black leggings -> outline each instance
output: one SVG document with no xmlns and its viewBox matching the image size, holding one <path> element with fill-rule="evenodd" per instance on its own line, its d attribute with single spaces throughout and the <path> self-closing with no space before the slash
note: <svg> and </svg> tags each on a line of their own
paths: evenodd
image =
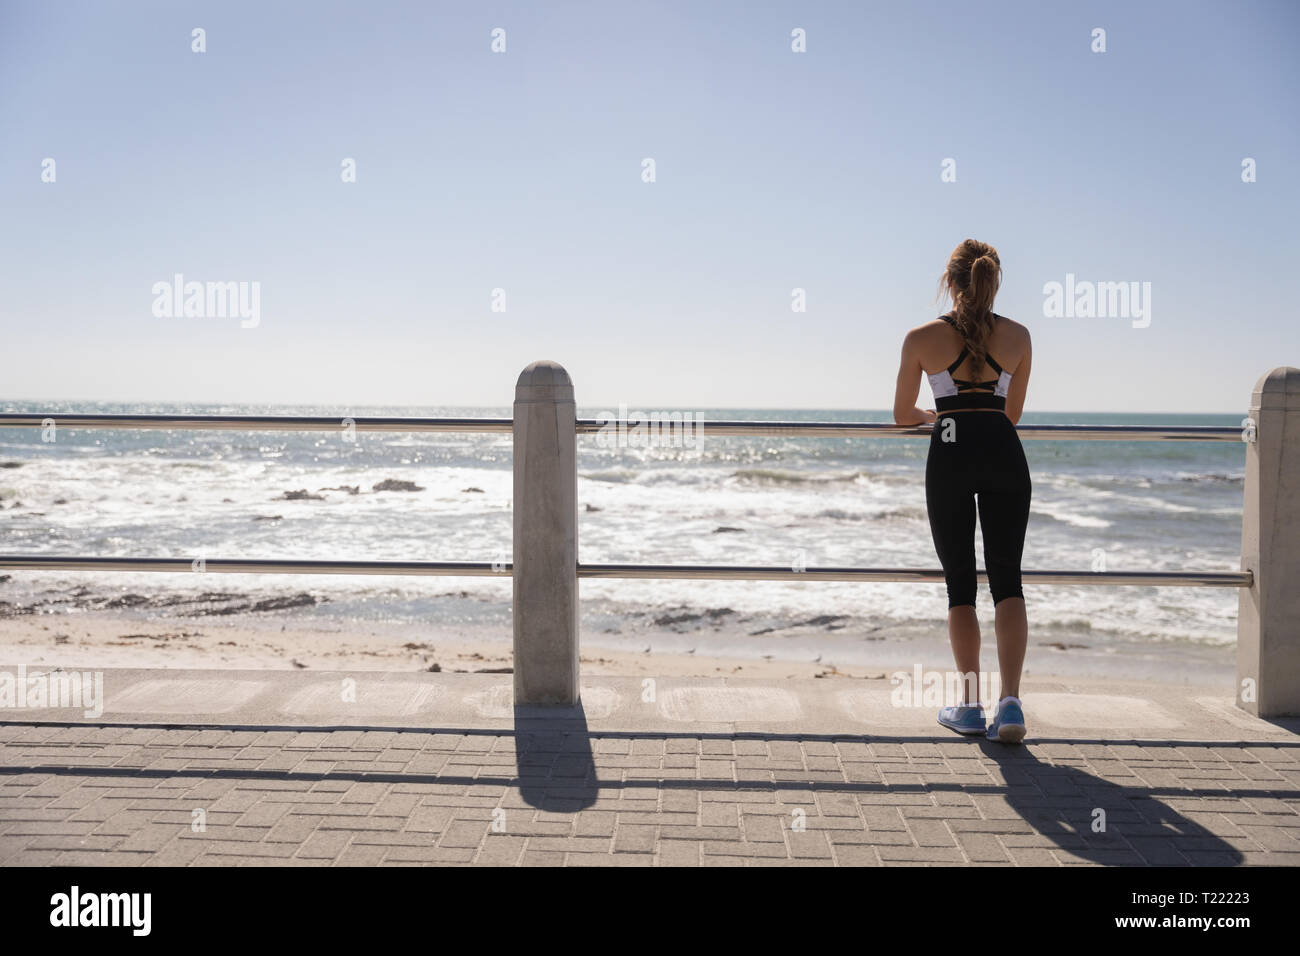
<svg viewBox="0 0 1300 956">
<path fill-rule="evenodd" d="M 941 415 L 935 424 L 926 467 L 926 494 L 928 514 L 936 551 L 945 573 L 949 608 L 976 604 L 977 580 L 974 547 L 976 496 L 984 544 L 984 561 L 995 605 L 1007 597 L 1022 597 L 1021 560 L 1030 507 L 1031 483 L 1026 459 L 1014 425 L 1004 413 L 993 411 L 965 411 Z"/>
</svg>

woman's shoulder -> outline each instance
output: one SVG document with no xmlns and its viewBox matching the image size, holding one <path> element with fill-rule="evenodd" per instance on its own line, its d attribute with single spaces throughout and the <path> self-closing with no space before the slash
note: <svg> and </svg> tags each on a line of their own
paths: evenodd
<svg viewBox="0 0 1300 956">
<path fill-rule="evenodd" d="M 931 320 L 926 321 L 914 327 L 908 331 L 907 336 L 914 339 L 919 338 L 927 338 L 937 330 L 950 327 L 943 317 L 939 317 Z"/>
<path fill-rule="evenodd" d="M 1019 339 L 1028 340 L 1030 335 L 1029 330 L 1026 326 L 998 313 L 994 313 L 999 325 Z"/>
<path fill-rule="evenodd" d="M 952 321 L 952 313 L 946 313 L 946 314 L 935 318 L 924 323 L 916 327 L 913 331 L 919 333 L 926 333 L 948 328 L 955 328 Z"/>
</svg>

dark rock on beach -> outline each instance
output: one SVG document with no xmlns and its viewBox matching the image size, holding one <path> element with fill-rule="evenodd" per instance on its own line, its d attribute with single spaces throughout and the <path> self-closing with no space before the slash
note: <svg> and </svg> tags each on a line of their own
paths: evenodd
<svg viewBox="0 0 1300 956">
<path fill-rule="evenodd" d="M 662 615 L 654 620 L 655 626 L 669 626 L 699 620 L 702 615 L 695 613 L 686 613 L 677 615 Z"/>
<path fill-rule="evenodd" d="M 171 606 L 199 602 L 206 603 L 230 601 L 239 599 L 243 596 L 234 592 L 205 592 L 195 597 L 188 597 L 181 595 L 158 599 L 157 606 Z"/>
<path fill-rule="evenodd" d="M 387 491 L 403 491 L 416 492 L 426 490 L 422 487 L 417 485 L 413 482 L 393 479 L 387 479 L 374 485 L 372 490 L 376 492 Z"/>
<path fill-rule="evenodd" d="M 726 526 L 718 526 L 712 533 L 716 534 L 721 533 L 743 533 L 744 529 L 736 527 Z"/>
<path fill-rule="evenodd" d="M 320 601 L 313 595 L 306 592 L 301 592 L 296 595 L 266 599 L 254 603 L 249 610 L 256 612 L 290 609 L 300 607 L 314 606 Z"/>
<path fill-rule="evenodd" d="M 81 587 L 71 591 L 52 589 L 45 591 L 47 596 L 26 606 L 0 601 L 0 619 L 38 613 L 63 613 L 71 608 L 93 610 L 132 611 L 142 609 L 174 609 L 176 614 L 187 617 L 226 616 L 242 613 L 257 613 L 310 607 L 328 600 L 305 592 L 256 600 L 250 595 L 236 592 L 205 592 L 198 594 L 165 594 L 149 596 L 130 592 L 112 595 L 97 595 L 88 588 Z"/>
<path fill-rule="evenodd" d="M 246 600 L 235 603 L 224 603 L 199 609 L 193 612 L 194 616 L 226 616 L 245 612 L 252 613 L 285 610 L 316 605 L 320 600 L 310 593 L 303 592 L 290 596 L 270 598 L 252 602 Z M 238 597 L 235 595 L 219 595 L 223 599 Z"/>
<path fill-rule="evenodd" d="M 825 627 L 829 630 L 838 629 L 845 626 L 837 622 L 848 621 L 848 615 L 822 615 L 800 623 L 795 626 L 802 626 Z"/>
<path fill-rule="evenodd" d="M 654 624 L 660 627 L 705 620 L 716 621 L 728 615 L 737 613 L 731 608 L 714 608 L 699 612 L 687 612 L 679 614 L 666 614 L 655 619 Z"/>
<path fill-rule="evenodd" d="M 190 612 L 191 616 L 199 617 L 206 616 L 226 616 L 231 615 L 249 610 L 250 606 L 248 602 L 244 602 L 236 604 L 225 604 L 198 608 Z"/>
<path fill-rule="evenodd" d="M 476 487 L 471 486 L 466 488 L 462 489 L 462 493 L 484 493 L 483 489 Z"/>
<path fill-rule="evenodd" d="M 285 491 L 280 499 L 273 500 L 324 500 L 323 496 L 318 494 L 312 494 L 305 489 L 301 489 L 293 491 Z"/>
<path fill-rule="evenodd" d="M 763 635 L 801 627 L 822 627 L 830 631 L 842 629 L 847 626 L 845 622 L 851 621 L 849 615 L 822 615 L 803 621 L 799 621 L 787 624 L 779 624 L 748 632 L 752 636 Z"/>
</svg>

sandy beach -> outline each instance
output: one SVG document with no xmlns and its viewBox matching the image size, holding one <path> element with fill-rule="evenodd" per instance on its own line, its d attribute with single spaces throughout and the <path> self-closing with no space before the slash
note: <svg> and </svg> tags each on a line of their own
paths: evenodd
<svg viewBox="0 0 1300 956">
<path fill-rule="evenodd" d="M 277 623 L 272 626 L 247 621 L 221 622 L 136 621 L 111 616 L 77 616 L 12 619 L 0 625 L 0 658 L 42 666 L 183 668 L 226 667 L 233 669 L 325 669 L 507 673 L 511 666 L 511 634 L 487 629 L 442 633 L 420 640 L 396 629 L 377 626 L 330 630 Z M 805 661 L 697 655 L 667 651 L 636 652 L 597 646 L 580 656 L 584 672 L 596 675 L 714 676 L 732 674 L 766 678 L 799 677 L 885 678 L 881 668 L 836 665 Z"/>
<path fill-rule="evenodd" d="M 47 600 L 35 605 L 7 604 L 0 610 L 0 662 L 17 665 L 75 668 L 107 667 L 360 670 L 501 673 L 511 669 L 513 640 L 509 625 L 350 621 L 325 617 L 300 594 L 270 597 L 222 592 L 225 603 L 194 603 L 165 591 L 151 592 L 148 607 L 103 608 L 105 601 L 81 590 L 64 602 Z M 584 674 L 606 676 L 739 676 L 770 679 L 803 678 L 887 680 L 901 670 L 951 668 L 951 658 L 942 624 L 902 626 L 883 631 L 838 626 L 833 615 L 755 638 L 743 623 L 702 609 L 673 616 L 669 625 L 633 621 L 620 628 L 583 619 L 581 663 Z M 1194 643 L 1130 644 L 1104 643 L 1083 631 L 1073 635 L 1056 630 L 1031 636 L 1026 674 L 1105 677 L 1179 683 L 1232 683 L 1235 648 Z M 991 621 L 986 621 L 983 656 L 985 670 L 997 666 Z"/>
</svg>

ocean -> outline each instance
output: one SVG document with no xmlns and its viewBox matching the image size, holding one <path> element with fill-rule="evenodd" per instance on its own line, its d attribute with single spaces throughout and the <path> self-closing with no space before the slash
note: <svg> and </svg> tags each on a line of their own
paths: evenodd
<svg viewBox="0 0 1300 956">
<path fill-rule="evenodd" d="M 512 445 L 508 435 L 360 433 L 352 443 L 328 433 L 60 430 L 54 443 L 43 443 L 37 429 L 0 429 L 0 552 L 8 554 L 470 561 L 510 560 Z M 799 556 L 808 565 L 938 567 L 926 517 L 923 480 L 927 441 L 915 439 L 716 437 L 705 431 L 700 450 L 601 447 L 594 436 L 579 436 L 579 548 L 582 563 L 788 565 Z M 1238 569 L 1245 451 L 1239 443 L 1024 441 L 1034 492 L 1024 559 L 1026 569 L 1123 570 Z M 769 641 L 808 627 L 863 635 L 941 626 L 947 609 L 941 585 L 816 583 L 583 580 L 583 633 L 626 634 L 645 627 L 679 629 L 726 622 L 727 641 Z M 301 620 L 404 622 L 412 626 L 509 626 L 509 579 L 14 572 L 0 586 L 0 600 L 73 613 L 132 604 L 130 595 L 229 591 L 264 596 L 309 592 L 317 603 L 274 612 Z M 1042 641 L 1056 634 L 1115 642 L 1229 644 L 1235 640 L 1236 589 L 1038 586 L 1026 588 L 1031 626 Z M 351 408 L 73 403 L 6 403 L 6 411 L 28 412 L 466 416 L 510 417 L 510 408 Z M 1022 424 L 1240 424 L 1241 415 L 1025 414 Z M 888 412 L 689 409 L 707 419 L 889 421 Z M 373 491 L 390 479 L 421 490 Z M 580 407 L 579 417 L 597 417 L 603 409 Z M 984 588 L 980 612 L 992 610 Z"/>
</svg>

